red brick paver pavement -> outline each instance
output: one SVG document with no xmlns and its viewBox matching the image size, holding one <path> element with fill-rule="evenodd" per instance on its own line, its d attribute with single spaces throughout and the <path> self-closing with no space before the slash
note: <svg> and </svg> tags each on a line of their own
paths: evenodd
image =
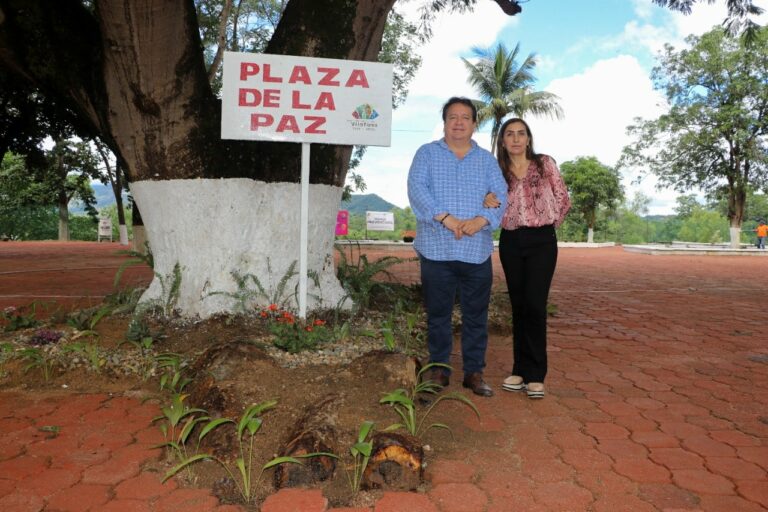
<svg viewBox="0 0 768 512">
<path fill-rule="evenodd" d="M 432 485 L 427 493 L 386 493 L 371 509 L 351 509 L 370 512 L 633 511 L 768 511 L 768 345 L 766 334 L 766 259 L 743 257 L 651 256 L 626 253 L 619 249 L 562 249 L 551 298 L 559 312 L 550 322 L 548 396 L 542 401 L 530 401 L 522 394 L 503 392 L 498 385 L 511 366 L 510 340 L 497 340 L 489 346 L 487 376 L 498 392 L 494 398 L 477 400 L 483 421 L 467 416 L 457 430 L 484 440 L 474 449 L 436 460 L 427 470 Z M 157 454 L 152 448 L 160 433 L 149 423 L 156 410 L 131 398 L 102 395 L 65 395 L 38 401 L 31 393 L 0 391 L 0 511 L 152 511 L 169 510 L 234 511 L 240 508 L 219 505 L 207 490 L 179 489 L 173 481 L 161 485 L 157 474 L 140 472 L 141 463 Z M 283 490 L 269 497 L 261 506 L 265 512 L 337 512 L 317 490 Z M 417 267 L 413 264 L 401 266 L 402 279 L 416 279 Z M 0 272 L 0 294 L 9 295 L 9 280 Z M 0 271 L 8 268 L 4 244 L 0 244 Z M 44 426 L 60 426 L 55 435 Z M 495 268 L 502 290 L 501 269 Z"/>
</svg>

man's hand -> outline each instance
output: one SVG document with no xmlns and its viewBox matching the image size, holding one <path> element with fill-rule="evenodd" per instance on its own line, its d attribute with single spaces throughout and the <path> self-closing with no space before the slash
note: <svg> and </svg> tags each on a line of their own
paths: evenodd
<svg viewBox="0 0 768 512">
<path fill-rule="evenodd" d="M 460 229 L 463 234 L 471 236 L 478 232 L 488 224 L 488 221 L 484 217 L 480 216 L 460 222 Z"/>
<path fill-rule="evenodd" d="M 445 227 L 453 232 L 456 239 L 457 240 L 461 239 L 464 233 L 462 229 L 462 226 L 465 221 L 463 221 L 451 215 L 450 215 L 443 220 L 443 224 Z"/>
</svg>

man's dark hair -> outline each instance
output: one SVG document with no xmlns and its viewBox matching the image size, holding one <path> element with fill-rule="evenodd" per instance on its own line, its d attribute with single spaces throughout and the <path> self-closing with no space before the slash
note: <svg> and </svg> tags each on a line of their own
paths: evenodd
<svg viewBox="0 0 768 512">
<path fill-rule="evenodd" d="M 455 104 L 462 104 L 467 106 L 471 108 L 472 112 L 472 119 L 475 124 L 477 121 L 477 109 L 473 102 L 469 99 L 465 97 L 452 97 L 444 104 L 442 111 L 442 119 L 445 123 L 446 120 L 447 112 L 450 107 Z"/>
</svg>

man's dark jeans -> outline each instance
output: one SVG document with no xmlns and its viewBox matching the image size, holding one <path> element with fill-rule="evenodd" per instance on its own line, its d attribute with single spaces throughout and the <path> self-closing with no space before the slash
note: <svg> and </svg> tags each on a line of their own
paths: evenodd
<svg viewBox="0 0 768 512">
<path fill-rule="evenodd" d="M 485 356 L 488 338 L 487 327 L 488 309 L 493 276 L 490 256 L 485 262 L 478 264 L 455 261 L 435 261 L 420 256 L 421 277 L 428 325 L 428 345 L 430 356 L 430 362 L 435 362 L 448 364 L 453 343 L 451 320 L 456 293 L 459 292 L 462 317 L 462 331 L 461 335 L 463 370 L 465 374 L 481 372 L 485 365 Z"/>
</svg>

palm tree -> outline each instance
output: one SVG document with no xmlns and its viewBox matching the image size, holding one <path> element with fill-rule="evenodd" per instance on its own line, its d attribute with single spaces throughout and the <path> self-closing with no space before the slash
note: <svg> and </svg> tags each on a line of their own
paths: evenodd
<svg viewBox="0 0 768 512">
<path fill-rule="evenodd" d="M 478 109 L 478 125 L 481 126 L 493 118 L 493 127 L 491 141 L 492 150 L 495 154 L 497 133 L 502 121 L 507 115 L 512 114 L 518 117 L 523 117 L 528 114 L 535 116 L 545 115 L 558 119 L 563 118 L 563 111 L 558 102 L 559 96 L 543 91 L 533 91 L 533 84 L 537 81 L 532 72 L 538 62 L 534 53 L 529 54 L 522 63 L 518 66 L 519 42 L 512 51 L 508 51 L 502 42 L 496 46 L 488 49 L 474 47 L 473 52 L 478 59 L 474 64 L 467 59 L 461 58 L 469 72 L 468 82 L 478 90 L 481 99 L 473 100 Z"/>
</svg>

